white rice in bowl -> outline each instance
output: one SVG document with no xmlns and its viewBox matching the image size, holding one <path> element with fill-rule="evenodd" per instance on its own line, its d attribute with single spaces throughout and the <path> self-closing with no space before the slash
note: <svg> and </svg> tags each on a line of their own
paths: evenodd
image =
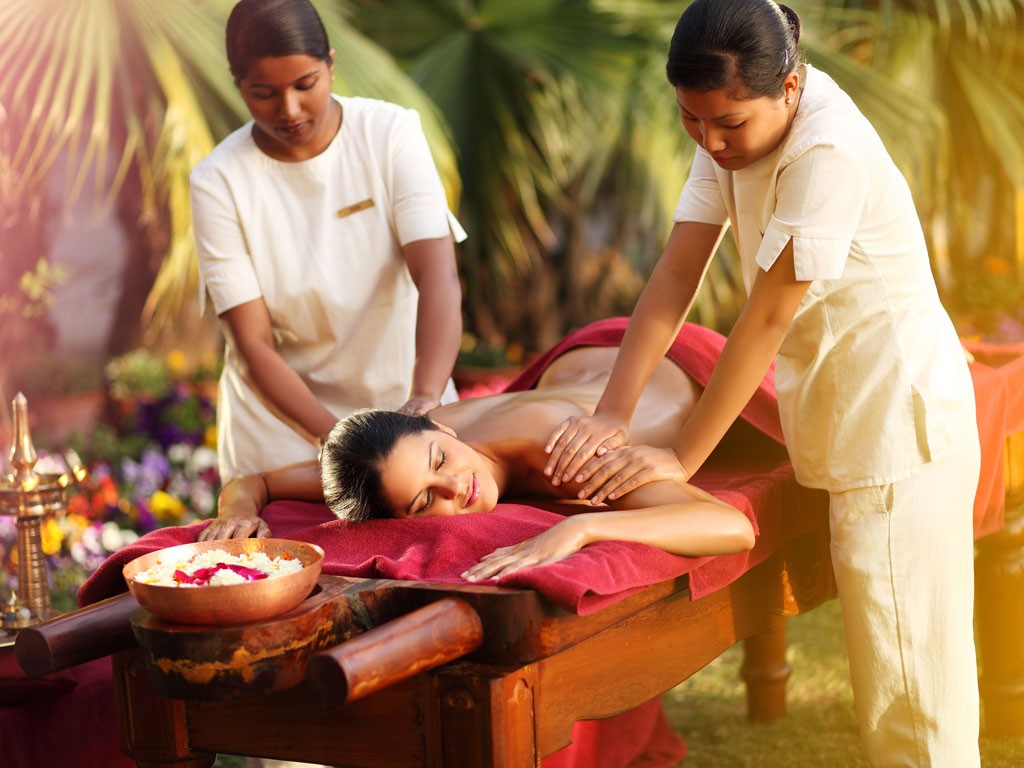
<svg viewBox="0 0 1024 768">
<path fill-rule="evenodd" d="M 260 572 L 271 578 L 301 571 L 304 565 L 298 558 L 283 556 L 271 558 L 264 552 L 259 551 L 234 555 L 218 548 L 200 552 L 185 560 L 171 563 L 155 565 L 136 574 L 135 581 L 146 584 L 161 586 L 189 588 L 207 585 L 213 586 L 239 584 L 253 580 L 224 566 L 238 566 Z M 181 578 L 181 574 L 194 579 L 199 570 L 217 568 L 206 583 L 189 583 Z"/>
</svg>

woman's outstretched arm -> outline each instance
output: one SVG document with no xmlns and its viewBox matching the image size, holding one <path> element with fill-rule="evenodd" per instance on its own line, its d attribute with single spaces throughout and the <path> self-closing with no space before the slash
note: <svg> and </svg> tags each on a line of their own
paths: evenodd
<svg viewBox="0 0 1024 768">
<path fill-rule="evenodd" d="M 650 483 L 614 503 L 613 509 L 582 513 L 567 517 L 543 533 L 519 544 L 497 549 L 461 575 L 469 581 L 496 578 L 525 568 L 549 564 L 563 559 L 588 545 L 599 541 L 616 540 L 644 543 L 682 556 L 703 556 L 735 553 L 753 548 L 755 536 L 751 522 L 741 511 L 692 486 L 683 488 L 672 482 Z"/>
<path fill-rule="evenodd" d="M 278 469 L 234 478 L 224 485 L 219 496 L 217 517 L 199 534 L 199 541 L 236 538 L 267 537 L 271 535 L 271 530 L 258 514 L 269 501 L 286 499 L 308 501 L 323 501 L 319 464 L 315 461 L 308 461 Z"/>
</svg>

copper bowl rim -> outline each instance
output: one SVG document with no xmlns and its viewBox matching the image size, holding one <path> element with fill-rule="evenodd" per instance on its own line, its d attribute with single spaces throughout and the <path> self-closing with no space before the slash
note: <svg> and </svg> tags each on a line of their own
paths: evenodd
<svg viewBox="0 0 1024 768">
<path fill-rule="evenodd" d="M 122 573 L 128 588 L 142 607 L 164 621 L 186 624 L 239 624 L 271 618 L 294 608 L 304 601 L 316 586 L 325 554 L 319 546 L 298 540 L 274 538 L 246 539 L 225 539 L 172 546 L 142 555 L 123 566 Z M 264 551 L 271 557 L 287 552 L 304 563 L 300 571 L 262 580 L 232 585 L 220 585 L 185 588 L 140 583 L 135 580 L 135 575 L 153 566 L 171 561 L 184 561 L 202 552 L 218 549 L 235 555 L 247 552 Z"/>
</svg>

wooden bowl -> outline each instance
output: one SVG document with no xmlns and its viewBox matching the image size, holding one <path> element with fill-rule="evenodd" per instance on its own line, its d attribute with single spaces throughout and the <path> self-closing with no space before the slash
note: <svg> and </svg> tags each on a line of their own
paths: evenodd
<svg viewBox="0 0 1024 768">
<path fill-rule="evenodd" d="M 170 547 L 143 555 L 124 566 L 123 575 L 129 589 L 140 605 L 161 619 L 172 623 L 217 625 L 246 623 L 266 619 L 293 609 L 305 600 L 317 584 L 324 555 L 323 550 L 315 545 L 294 540 L 266 538 L 258 538 L 214 540 Z M 185 588 L 142 583 L 135 580 L 136 574 L 158 565 L 170 565 L 189 562 L 197 553 L 218 549 L 234 556 L 261 551 L 271 558 L 287 554 L 301 561 L 304 567 L 296 572 L 240 584 L 191 587 Z"/>
</svg>

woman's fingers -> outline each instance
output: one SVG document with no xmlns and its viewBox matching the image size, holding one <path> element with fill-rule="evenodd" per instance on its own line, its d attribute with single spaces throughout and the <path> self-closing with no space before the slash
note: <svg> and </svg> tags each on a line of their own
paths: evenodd
<svg viewBox="0 0 1024 768">
<path fill-rule="evenodd" d="M 269 537 L 271 533 L 269 526 L 260 518 L 252 517 L 215 518 L 199 535 L 198 541 L 206 541 L 224 539 L 235 539 L 252 537 L 261 538 Z"/>
<path fill-rule="evenodd" d="M 523 555 L 514 552 L 509 553 L 510 548 L 502 548 L 483 557 L 480 562 L 465 571 L 461 577 L 467 580 L 474 581 L 495 578 L 527 566 L 528 564 Z"/>
<path fill-rule="evenodd" d="M 526 568 L 549 564 L 562 560 L 577 551 L 585 544 L 584 529 L 578 517 L 566 518 L 537 536 L 515 545 L 498 549 L 482 558 L 480 562 L 465 571 L 461 576 L 470 581 L 485 579 L 498 578 Z"/>
</svg>

